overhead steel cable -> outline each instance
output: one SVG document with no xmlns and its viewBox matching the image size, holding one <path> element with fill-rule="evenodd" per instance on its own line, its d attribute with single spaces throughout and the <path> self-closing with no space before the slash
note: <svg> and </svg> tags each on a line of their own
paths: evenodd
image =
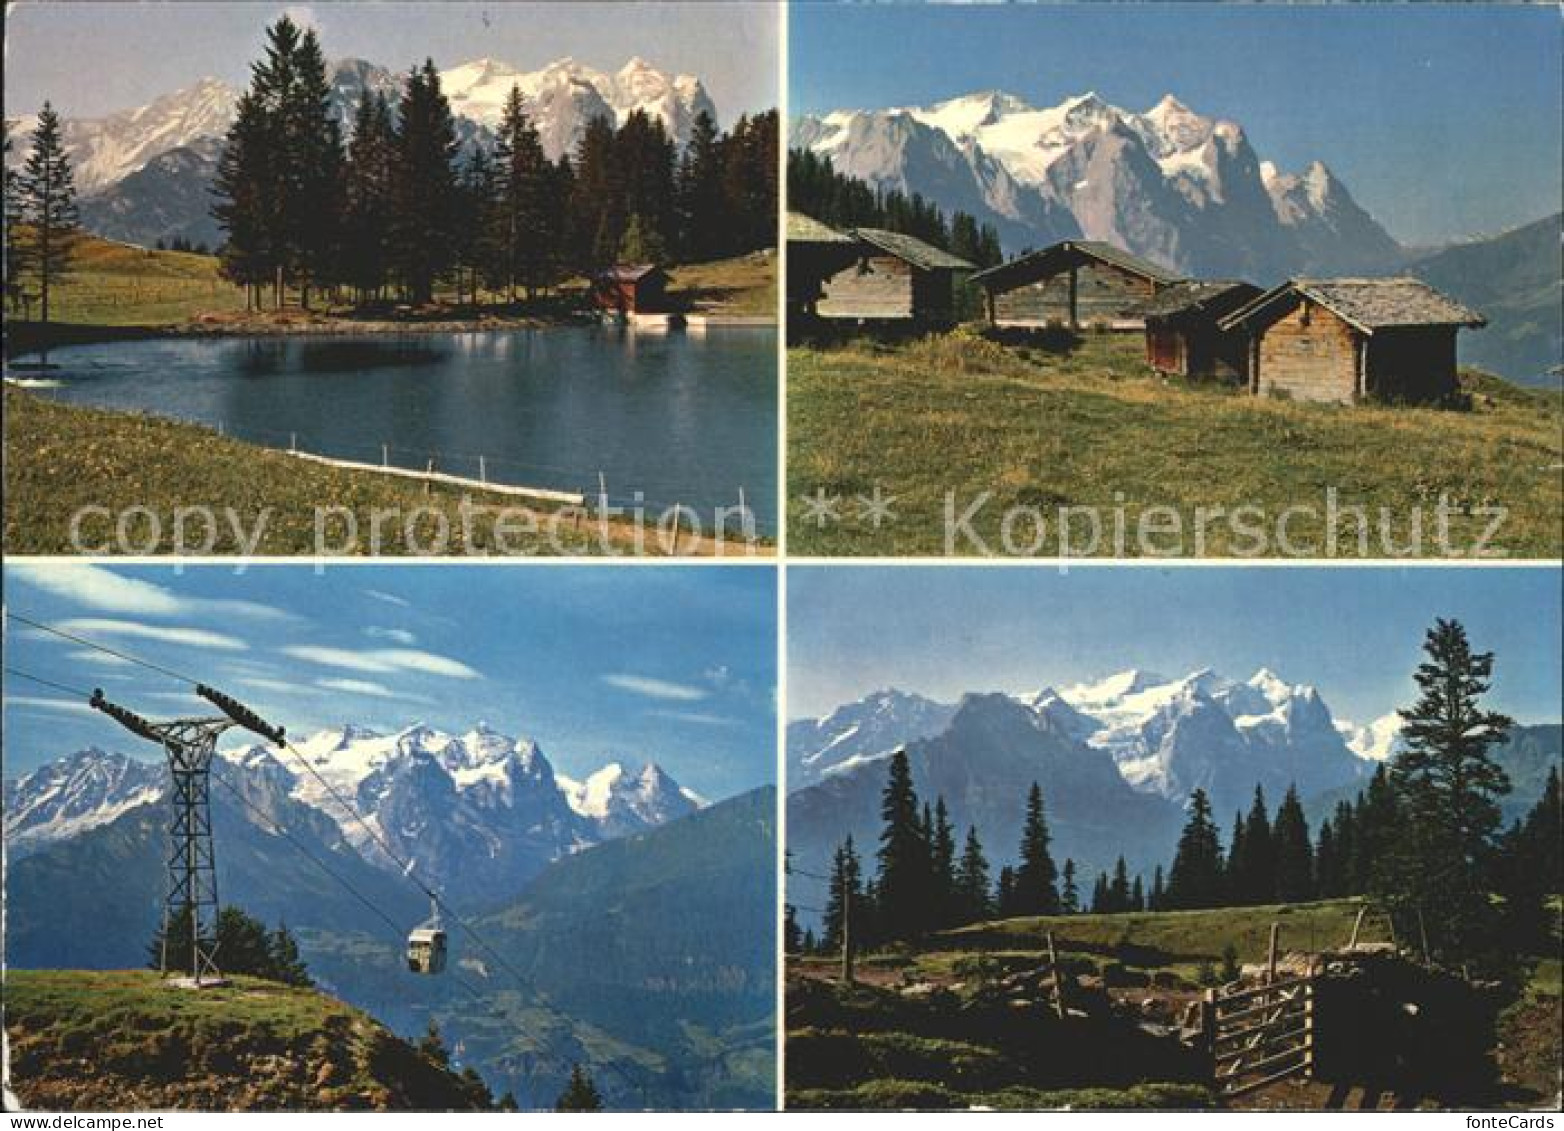
<svg viewBox="0 0 1564 1131">
<path fill-rule="evenodd" d="M 7 609 L 4 615 L 28 626 L 54 635 L 83 646 L 95 649 L 123 660 L 143 666 L 185 683 L 196 685 L 199 681 L 130 653 L 124 652 L 46 624 L 36 621 Z"/>
<path fill-rule="evenodd" d="M 31 674 L 6 665 L 3 670 L 7 674 L 68 694 L 86 699 L 90 698 L 90 693 L 86 692 L 40 677 Z"/>
</svg>

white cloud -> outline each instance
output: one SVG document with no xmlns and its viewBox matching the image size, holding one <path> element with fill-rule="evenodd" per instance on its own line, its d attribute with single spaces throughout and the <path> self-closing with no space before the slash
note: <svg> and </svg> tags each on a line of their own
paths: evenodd
<svg viewBox="0 0 1564 1131">
<path fill-rule="evenodd" d="M 333 677 L 316 680 L 316 686 L 322 689 L 352 694 L 382 698 L 403 698 L 384 685 L 375 681 Z"/>
<path fill-rule="evenodd" d="M 132 666 L 132 662 L 123 658 L 96 650 L 84 648 L 67 653 L 69 658 L 79 663 L 110 668 L 126 668 Z"/>
<path fill-rule="evenodd" d="M 386 639 L 405 646 L 409 646 L 415 644 L 417 640 L 415 634 L 405 629 L 393 628 L 372 625 L 365 628 L 365 634 L 373 638 Z"/>
<path fill-rule="evenodd" d="M 356 651 L 328 646 L 298 645 L 282 648 L 283 654 L 317 665 L 373 674 L 409 672 L 461 679 L 479 679 L 482 673 L 455 659 L 415 649 L 375 649 Z"/>
<path fill-rule="evenodd" d="M 707 698 L 709 693 L 706 689 L 656 678 L 624 673 L 612 673 L 601 677 L 603 682 L 620 690 L 651 698 L 671 701 L 692 702 Z"/>
<path fill-rule="evenodd" d="M 138 622 L 104 618 L 76 618 L 64 622 L 58 626 L 61 630 L 90 638 L 94 636 L 117 636 L 153 640 L 189 647 L 228 651 L 243 651 L 247 647 L 242 641 L 234 637 L 202 629 L 146 624 Z"/>
<path fill-rule="evenodd" d="M 364 594 L 376 600 L 402 608 L 410 608 L 412 603 L 401 597 L 384 591 L 371 588 L 363 589 Z"/>
<path fill-rule="evenodd" d="M 670 710 L 658 710 L 650 713 L 659 717 L 681 722 L 705 726 L 724 727 L 735 727 L 740 725 L 739 720 L 703 712 Z"/>
<path fill-rule="evenodd" d="M 59 562 L 48 564 L 26 563 L 9 568 L 23 583 L 96 611 L 154 617 L 183 617 L 201 614 L 241 617 L 250 619 L 276 621 L 293 619 L 291 614 L 271 606 L 246 600 L 197 598 L 182 596 L 167 588 L 139 578 L 122 575 L 104 567 L 88 563 Z"/>
<path fill-rule="evenodd" d="M 93 712 L 94 710 L 89 704 L 83 701 L 24 695 L 8 695 L 4 699 L 4 705 L 7 710 L 15 708 L 64 712 Z"/>
</svg>

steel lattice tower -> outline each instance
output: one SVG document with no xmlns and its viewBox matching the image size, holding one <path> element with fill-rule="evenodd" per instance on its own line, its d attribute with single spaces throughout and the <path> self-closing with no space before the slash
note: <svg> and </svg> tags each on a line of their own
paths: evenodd
<svg viewBox="0 0 1564 1131">
<path fill-rule="evenodd" d="M 90 703 L 138 735 L 161 745 L 166 753 L 172 784 L 168 880 L 163 912 L 160 968 L 165 977 L 184 966 L 196 987 L 222 979 L 217 962 L 217 919 L 219 910 L 209 792 L 211 764 L 218 736 L 237 723 L 230 718 L 190 718 L 155 724 L 103 698 L 101 691 L 95 691 Z M 176 924 L 189 921 L 190 952 L 186 963 L 181 956 L 168 954 L 169 940 Z"/>
</svg>

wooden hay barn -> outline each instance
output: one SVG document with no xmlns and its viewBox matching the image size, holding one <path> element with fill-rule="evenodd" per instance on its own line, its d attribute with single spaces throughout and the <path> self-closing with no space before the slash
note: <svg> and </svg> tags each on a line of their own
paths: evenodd
<svg viewBox="0 0 1564 1131">
<path fill-rule="evenodd" d="M 1105 242 L 1068 239 L 975 274 L 971 280 L 984 288 L 988 321 L 995 327 L 1031 329 L 1091 327 L 1120 330 L 1143 330 L 1144 320 L 1132 311 L 1181 278 L 1175 273 Z"/>
<path fill-rule="evenodd" d="M 866 321 L 906 321 L 933 326 L 947 326 L 956 322 L 956 286 L 958 277 L 970 272 L 974 265 L 910 235 L 869 228 L 853 229 L 858 251 L 853 261 L 824 280 L 816 311 L 822 318 L 855 319 Z"/>
<path fill-rule="evenodd" d="M 788 314 L 795 316 L 816 316 L 818 303 L 824 294 L 824 284 L 827 279 L 859 260 L 861 244 L 852 237 L 836 230 L 804 214 L 790 211 L 787 215 L 787 255 L 786 268 Z"/>
<path fill-rule="evenodd" d="M 1247 340 L 1247 379 L 1251 393 L 1349 405 L 1372 396 L 1389 401 L 1427 402 L 1437 400 L 1456 389 L 1456 336 L 1461 327 L 1481 328 L 1486 319 L 1414 278 L 1292 280 L 1273 288 L 1219 322 L 1221 329 L 1242 332 Z"/>
<path fill-rule="evenodd" d="M 1221 329 L 1219 320 L 1251 302 L 1262 293 L 1259 287 L 1242 281 L 1200 280 L 1175 283 L 1133 311 L 1145 320 L 1147 363 L 1161 374 L 1184 377 L 1243 378 L 1247 372 L 1247 339 L 1241 331 Z"/>
<path fill-rule="evenodd" d="M 592 297 L 595 305 L 603 311 L 623 316 L 640 313 L 667 313 L 669 309 L 667 290 L 670 278 L 664 269 L 655 265 L 616 265 L 600 272 L 593 278 Z"/>
</svg>

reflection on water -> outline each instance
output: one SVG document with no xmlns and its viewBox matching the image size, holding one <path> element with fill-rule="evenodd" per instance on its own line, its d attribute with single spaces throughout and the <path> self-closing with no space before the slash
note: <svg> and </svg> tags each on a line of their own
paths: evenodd
<svg viewBox="0 0 1564 1131">
<path fill-rule="evenodd" d="M 652 505 L 734 506 L 740 487 L 764 531 L 775 531 L 776 451 L 776 337 L 772 329 L 730 329 L 695 337 L 678 334 L 641 335 L 620 327 L 572 327 L 541 330 L 381 336 L 154 340 L 67 347 L 50 353 L 59 385 L 46 393 L 63 400 L 158 413 L 220 426 L 234 436 L 273 446 L 288 445 L 342 458 L 379 462 L 384 451 L 394 463 L 422 467 L 432 457 L 443 471 L 476 477 L 481 454 L 490 479 L 595 493 L 600 471 L 615 499 L 632 499 L 637 491 Z"/>
</svg>

